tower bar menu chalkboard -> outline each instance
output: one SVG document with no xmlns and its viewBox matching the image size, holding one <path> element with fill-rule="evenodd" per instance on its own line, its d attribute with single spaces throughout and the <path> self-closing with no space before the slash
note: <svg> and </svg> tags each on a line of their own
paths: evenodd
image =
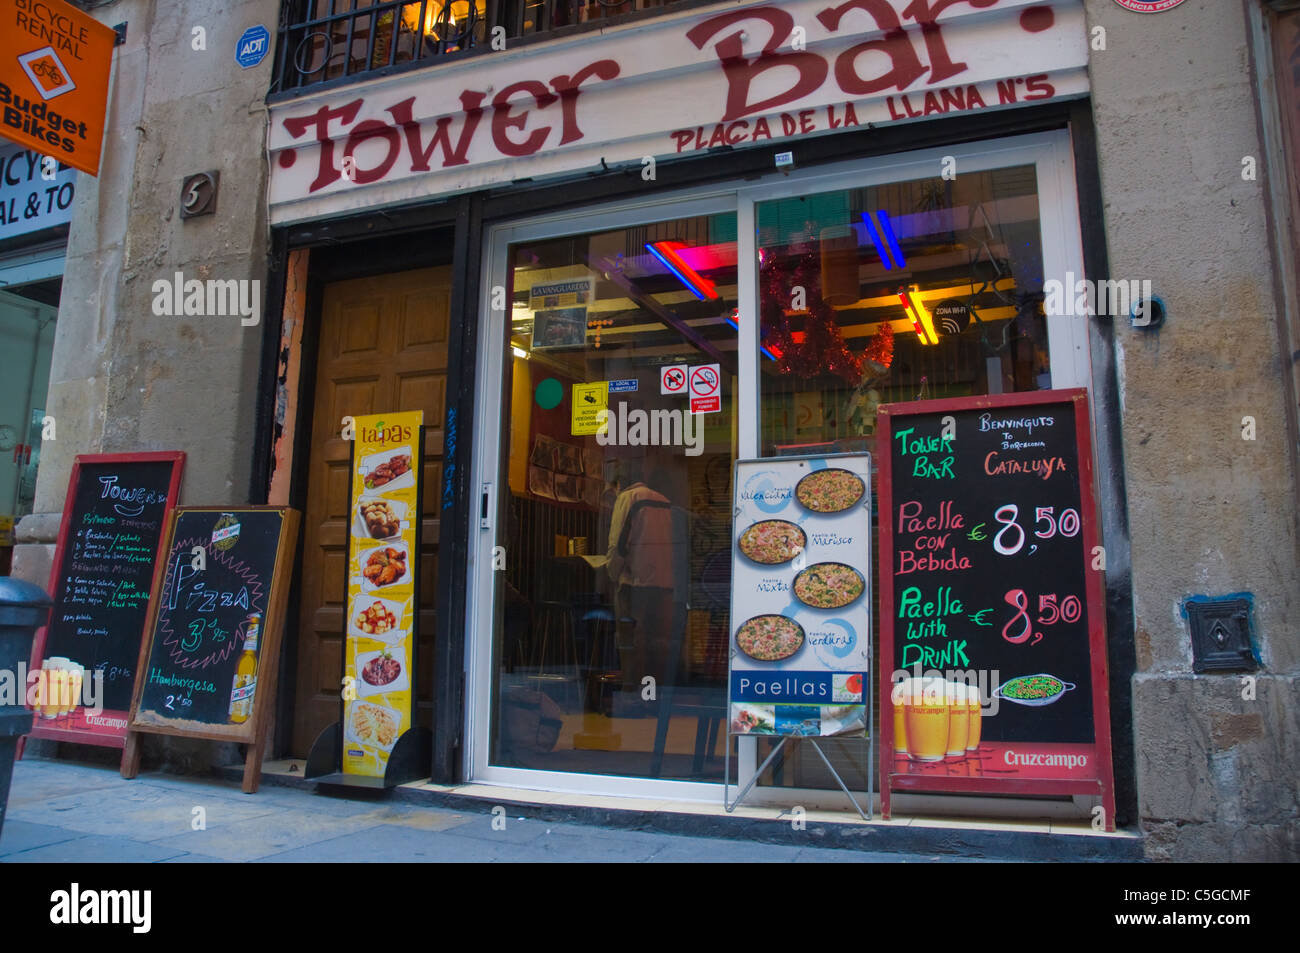
<svg viewBox="0 0 1300 953">
<path fill-rule="evenodd" d="M 1103 604 L 1103 555 L 1097 543 L 1087 391 L 1079 389 L 885 405 L 879 410 L 881 632 L 882 808 L 888 817 L 890 790 L 1023 794 L 1100 794 L 1108 828 L 1114 825 Z"/>
<path fill-rule="evenodd" d="M 35 719 L 31 736 L 123 747 L 136 669 L 166 517 L 177 499 L 185 455 L 179 451 L 142 453 L 77 456 L 72 471 L 49 583 L 53 606 L 49 625 L 36 635 L 29 688 Z"/>
</svg>

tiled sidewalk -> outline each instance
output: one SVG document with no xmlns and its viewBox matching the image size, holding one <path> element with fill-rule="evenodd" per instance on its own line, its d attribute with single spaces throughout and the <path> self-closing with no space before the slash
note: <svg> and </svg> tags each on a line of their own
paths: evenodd
<svg viewBox="0 0 1300 953">
<path fill-rule="evenodd" d="M 244 795 L 235 784 L 212 779 L 150 774 L 124 781 L 113 768 L 28 759 L 17 763 L 0 845 L 0 862 L 387 862 L 410 861 L 457 862 L 951 862 L 963 858 L 806 847 L 597 827 L 507 816 L 504 830 L 493 830 L 491 806 L 462 811 L 383 800 L 342 799 L 266 784 L 255 795 Z"/>
</svg>

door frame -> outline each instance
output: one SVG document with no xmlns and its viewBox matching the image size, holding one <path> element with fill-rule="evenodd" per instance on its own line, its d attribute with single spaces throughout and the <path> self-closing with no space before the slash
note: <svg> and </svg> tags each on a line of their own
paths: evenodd
<svg viewBox="0 0 1300 953">
<path fill-rule="evenodd" d="M 493 286 L 507 286 L 507 248 L 513 243 L 631 225 L 651 220 L 734 211 L 737 217 L 738 343 L 738 452 L 741 458 L 759 457 L 759 367 L 755 203 L 773 199 L 932 177 L 946 157 L 957 156 L 961 173 L 1029 164 L 1035 165 L 1043 274 L 1086 276 L 1072 141 L 1069 129 L 1058 129 L 884 155 L 843 160 L 785 174 L 774 172 L 753 183 L 736 180 L 497 223 L 485 229 L 481 272 L 474 431 L 498 438 L 477 440 L 470 459 L 470 485 L 477 493 L 493 487 L 489 524 L 475 527 L 471 516 L 465 570 L 465 714 L 462 777 L 467 781 L 546 790 L 714 801 L 721 797 L 722 784 L 501 767 L 489 764 L 494 626 L 499 610 L 491 554 L 503 515 L 502 468 L 508 459 L 507 429 L 500 425 L 505 383 L 506 328 L 491 307 Z M 1052 388 L 1093 387 L 1088 320 L 1048 314 L 1047 323 Z M 750 794 L 754 804 L 788 802 L 792 796 L 811 804 L 828 794 L 820 790 L 758 787 Z M 742 738 L 738 763 L 742 784 L 755 768 L 757 744 Z"/>
<path fill-rule="evenodd" d="M 272 318 L 263 322 L 249 479 L 248 498 L 251 504 L 268 504 L 275 470 L 289 469 L 287 498 L 275 501 L 305 513 L 310 471 L 311 437 L 315 419 L 315 393 L 325 286 L 335 282 L 399 272 L 445 263 L 433 248 L 450 240 L 459 253 L 465 237 L 457 217 L 458 203 L 441 200 L 413 207 L 277 227 L 271 233 L 265 314 Z M 276 758 L 291 753 L 297 697 L 299 611 L 306 519 L 300 521 L 281 652 L 271 751 Z M 299 367 L 293 420 L 280 421 L 287 432 L 292 422 L 293 441 L 276 454 L 276 406 L 286 384 L 279 371 L 281 357 Z M 297 288 L 301 309 L 286 315 L 290 263 L 294 254 L 307 255 L 305 287 Z M 456 296 L 460 287 L 453 254 L 452 317 L 449 328 L 449 365 L 465 324 L 457 318 Z M 447 721 L 440 709 L 438 658 L 435 650 L 434 725 Z M 302 321 L 302 332 L 295 352 L 286 337 L 286 321 Z M 452 396 L 449 367 L 448 403 Z M 445 541 L 440 533 L 439 554 Z M 439 582 L 444 571 L 440 559 Z M 439 599 L 444 589 L 436 587 Z"/>
</svg>

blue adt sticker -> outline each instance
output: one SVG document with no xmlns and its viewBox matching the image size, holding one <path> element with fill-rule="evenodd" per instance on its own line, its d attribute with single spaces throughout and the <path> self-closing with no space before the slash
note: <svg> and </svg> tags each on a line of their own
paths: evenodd
<svg viewBox="0 0 1300 953">
<path fill-rule="evenodd" d="M 270 36 L 266 26 L 258 25 L 247 29 L 241 34 L 237 44 L 236 59 L 240 66 L 245 69 L 257 66 L 265 57 L 269 51 Z"/>
</svg>

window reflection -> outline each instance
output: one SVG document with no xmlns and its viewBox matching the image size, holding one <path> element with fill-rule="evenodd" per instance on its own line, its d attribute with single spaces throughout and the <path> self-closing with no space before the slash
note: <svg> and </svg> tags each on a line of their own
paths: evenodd
<svg viewBox="0 0 1300 953">
<path fill-rule="evenodd" d="M 1046 332 L 1041 308 L 1043 279 L 1034 166 L 1020 167 L 832 192 L 760 203 L 757 208 L 760 295 L 762 431 L 764 454 L 859 449 L 874 432 L 876 406 L 886 402 L 1039 389 L 1050 386 Z"/>
</svg>

